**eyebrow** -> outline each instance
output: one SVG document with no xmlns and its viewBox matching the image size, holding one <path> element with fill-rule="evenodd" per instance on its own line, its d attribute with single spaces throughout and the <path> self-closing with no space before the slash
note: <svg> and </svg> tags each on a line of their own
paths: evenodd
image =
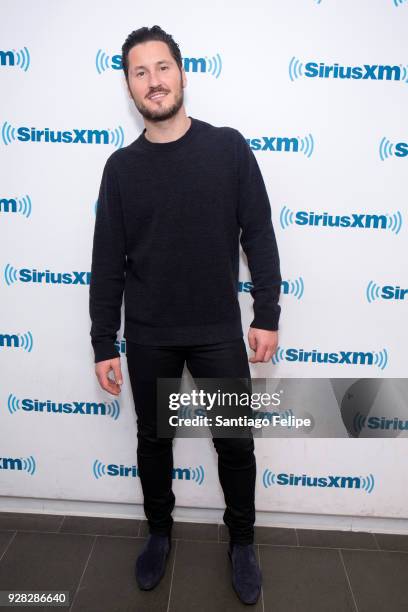
<svg viewBox="0 0 408 612">
<path fill-rule="evenodd" d="M 157 64 L 171 63 L 171 60 L 160 60 L 155 63 Z M 141 69 L 142 68 L 146 69 L 146 66 L 142 65 L 138 65 L 133 67 L 133 70 Z"/>
</svg>

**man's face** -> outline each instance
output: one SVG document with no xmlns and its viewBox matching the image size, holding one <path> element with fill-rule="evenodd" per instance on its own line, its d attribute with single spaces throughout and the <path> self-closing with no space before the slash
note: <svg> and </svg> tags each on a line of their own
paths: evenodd
<svg viewBox="0 0 408 612">
<path fill-rule="evenodd" d="M 176 115 L 183 104 L 183 90 L 186 85 L 186 78 L 184 69 L 180 70 L 169 49 L 168 45 L 161 41 L 150 41 L 138 44 L 129 51 L 128 58 L 128 85 L 129 91 L 137 108 L 143 117 L 151 121 L 163 121 Z"/>
</svg>

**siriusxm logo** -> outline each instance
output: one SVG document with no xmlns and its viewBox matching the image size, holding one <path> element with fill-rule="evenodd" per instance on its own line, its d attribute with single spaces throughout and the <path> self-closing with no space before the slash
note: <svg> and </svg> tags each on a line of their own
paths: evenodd
<svg viewBox="0 0 408 612">
<path fill-rule="evenodd" d="M 408 289 L 404 289 L 397 285 L 385 285 L 381 286 L 370 280 L 366 289 L 366 297 L 368 302 L 371 303 L 377 299 L 392 300 L 404 300 L 408 293 Z"/>
<path fill-rule="evenodd" d="M 0 50 L 0 66 L 5 66 L 18 67 L 26 72 L 30 66 L 30 55 L 29 51 L 26 46 L 21 49 L 16 51 L 15 49 L 11 50 Z"/>
<path fill-rule="evenodd" d="M 31 352 L 33 348 L 33 339 L 32 335 L 30 331 L 23 334 L 5 334 L 0 333 L 0 348 L 20 348 L 28 352 Z"/>
<path fill-rule="evenodd" d="M 21 214 L 26 217 L 29 217 L 31 214 L 31 199 L 28 195 L 17 198 L 19 197 L 13 198 L 0 197 L 0 213 L 17 213 Z"/>
<path fill-rule="evenodd" d="M 108 416 L 117 421 L 120 413 L 120 407 L 119 402 L 115 400 L 109 403 L 105 402 L 81 402 L 77 401 L 71 402 L 52 402 L 51 400 L 41 401 L 37 399 L 29 398 L 19 399 L 11 393 L 8 397 L 8 409 L 10 414 L 14 414 L 20 410 L 28 412 L 43 414 L 43 413 L 62 414 L 88 415 L 97 416 Z"/>
<path fill-rule="evenodd" d="M 369 474 L 367 477 L 359 476 L 326 475 L 324 476 L 309 476 L 306 474 L 298 475 L 291 473 L 282 473 L 276 474 L 271 472 L 268 468 L 264 470 L 262 479 L 264 487 L 267 488 L 273 485 L 313 487 L 333 488 L 362 489 L 368 493 L 372 492 L 375 483 L 373 475 Z"/>
<path fill-rule="evenodd" d="M 359 435 L 363 429 L 394 431 L 399 431 L 408 430 L 408 420 L 397 417 L 375 416 L 366 417 L 360 413 L 356 413 L 353 419 L 353 429 Z"/>
<path fill-rule="evenodd" d="M 128 477 L 139 477 L 139 472 L 137 466 L 134 465 L 130 466 L 126 466 L 122 464 L 118 465 L 113 463 L 109 464 L 105 464 L 96 459 L 93 464 L 93 475 L 97 480 L 103 476 Z M 204 469 L 201 465 L 195 468 L 173 468 L 172 473 L 172 478 L 179 480 L 193 481 L 200 485 L 203 483 L 204 477 Z"/>
<path fill-rule="evenodd" d="M 390 157 L 406 157 L 408 154 L 408 143 L 404 142 L 393 143 L 385 137 L 383 137 L 379 145 L 379 155 L 381 160 L 384 161 Z"/>
<path fill-rule="evenodd" d="M 27 471 L 30 475 L 34 475 L 36 469 L 36 465 L 35 460 L 33 456 L 29 456 L 28 458 L 16 458 L 6 457 L 0 458 L 0 470 L 12 470 Z"/>
<path fill-rule="evenodd" d="M 290 225 L 320 227 L 318 228 L 329 227 L 342 228 L 373 229 L 388 230 L 396 234 L 400 232 L 403 220 L 401 212 L 376 214 L 360 213 L 352 213 L 344 215 L 330 214 L 328 212 L 318 213 L 314 211 L 308 211 L 302 210 L 295 212 L 284 205 L 280 213 L 280 224 L 283 230 Z"/>
<path fill-rule="evenodd" d="M 247 138 L 246 140 L 251 149 L 257 151 L 285 152 L 298 153 L 298 152 L 303 153 L 306 157 L 310 158 L 314 150 L 314 140 L 312 135 L 309 134 L 304 137 L 276 137 L 264 136 L 256 138 Z"/>
<path fill-rule="evenodd" d="M 298 299 L 300 299 L 303 297 L 304 289 L 304 282 L 302 277 L 300 277 L 292 281 L 290 280 L 282 280 L 281 285 L 282 293 L 292 295 Z M 253 288 L 253 283 L 250 281 L 238 281 L 238 292 L 243 293 L 250 293 Z"/>
<path fill-rule="evenodd" d="M 40 130 L 33 127 L 14 127 L 7 122 L 3 122 L 1 133 L 2 140 L 5 145 L 10 145 L 13 141 L 26 142 L 60 143 L 81 144 L 102 144 L 106 145 L 111 144 L 118 148 L 123 147 L 124 137 L 124 132 L 122 126 L 112 129 L 110 128 L 101 130 L 91 129 L 76 129 L 64 131 L 45 128 Z"/>
<path fill-rule="evenodd" d="M 183 57 L 182 60 L 185 72 L 202 73 L 208 74 L 217 78 L 219 77 L 222 69 L 222 60 L 220 54 L 218 53 L 211 57 Z M 101 49 L 99 49 L 96 54 L 95 64 L 97 72 L 100 74 L 109 69 L 118 70 L 122 70 L 122 64 L 121 55 L 116 54 L 111 56 Z"/>
<path fill-rule="evenodd" d="M 55 284 L 89 285 L 91 273 L 83 271 L 61 272 L 52 272 L 47 269 L 44 271 L 39 271 L 35 269 L 23 268 L 19 269 L 15 268 L 9 264 L 6 264 L 4 271 L 4 277 L 7 285 L 9 286 L 18 281 L 26 283 Z"/>
<path fill-rule="evenodd" d="M 349 79 L 358 80 L 402 81 L 408 84 L 408 65 L 373 65 L 365 64 L 361 66 L 345 66 L 335 63 L 329 66 L 323 62 L 315 62 L 311 61 L 304 64 L 293 55 L 289 63 L 289 76 L 292 82 L 300 78 Z"/>
<path fill-rule="evenodd" d="M 382 370 L 388 365 L 388 354 L 386 348 L 379 352 L 371 351 L 361 352 L 355 351 L 348 351 L 324 352 L 314 349 L 310 351 L 295 348 L 283 349 L 279 345 L 276 352 L 272 359 L 272 361 L 275 365 L 282 361 L 293 362 L 330 364 L 347 365 L 356 365 L 377 366 Z"/>
</svg>

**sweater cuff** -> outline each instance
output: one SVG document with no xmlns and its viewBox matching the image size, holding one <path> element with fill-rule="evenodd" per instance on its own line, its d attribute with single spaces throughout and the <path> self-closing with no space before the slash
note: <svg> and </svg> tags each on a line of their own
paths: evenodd
<svg viewBox="0 0 408 612">
<path fill-rule="evenodd" d="M 121 356 L 115 345 L 110 342 L 99 342 L 97 343 L 92 343 L 95 355 L 95 363 L 106 360 L 115 358 Z"/>
<path fill-rule="evenodd" d="M 250 327 L 271 331 L 277 331 L 279 328 L 278 321 L 279 323 L 280 312 L 267 317 L 257 316 L 253 320 L 250 325 Z"/>
</svg>

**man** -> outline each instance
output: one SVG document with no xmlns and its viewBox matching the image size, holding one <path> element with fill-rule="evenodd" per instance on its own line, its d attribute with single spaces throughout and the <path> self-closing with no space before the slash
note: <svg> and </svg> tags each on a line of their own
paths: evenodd
<svg viewBox="0 0 408 612">
<path fill-rule="evenodd" d="M 186 115 L 183 95 L 187 82 L 178 44 L 158 26 L 133 31 L 122 46 L 122 62 L 129 94 L 144 119 L 145 129 L 133 143 L 113 153 L 106 162 L 100 187 L 93 245 L 90 292 L 91 338 L 95 354 L 96 374 L 102 388 L 115 396 L 121 392 L 122 378 L 119 353 L 115 346 L 116 334 L 120 327 L 120 310 L 124 291 L 126 352 L 129 374 L 137 417 L 138 438 L 137 459 L 150 535 L 136 562 L 136 579 L 141 589 L 152 589 L 162 578 L 171 545 L 172 511 L 176 502 L 172 487 L 172 439 L 157 437 L 156 379 L 181 377 L 185 361 L 193 377 L 239 377 L 250 379 L 238 299 L 239 241 L 246 253 L 253 283 L 254 317 L 248 335 L 249 346 L 256 353 L 248 360 L 253 363 L 270 361 L 277 347 L 280 283 L 279 259 L 266 189 L 255 157 L 240 132 L 228 127 L 219 128 Z M 230 533 L 229 555 L 232 565 L 232 583 L 242 602 L 256 603 L 261 589 L 261 573 L 253 547 L 255 514 L 254 504 L 256 469 L 253 436 L 239 438 L 212 438 L 218 457 L 218 472 L 226 503 L 223 519 Z M 107 375 L 113 370 L 115 381 Z"/>
</svg>

